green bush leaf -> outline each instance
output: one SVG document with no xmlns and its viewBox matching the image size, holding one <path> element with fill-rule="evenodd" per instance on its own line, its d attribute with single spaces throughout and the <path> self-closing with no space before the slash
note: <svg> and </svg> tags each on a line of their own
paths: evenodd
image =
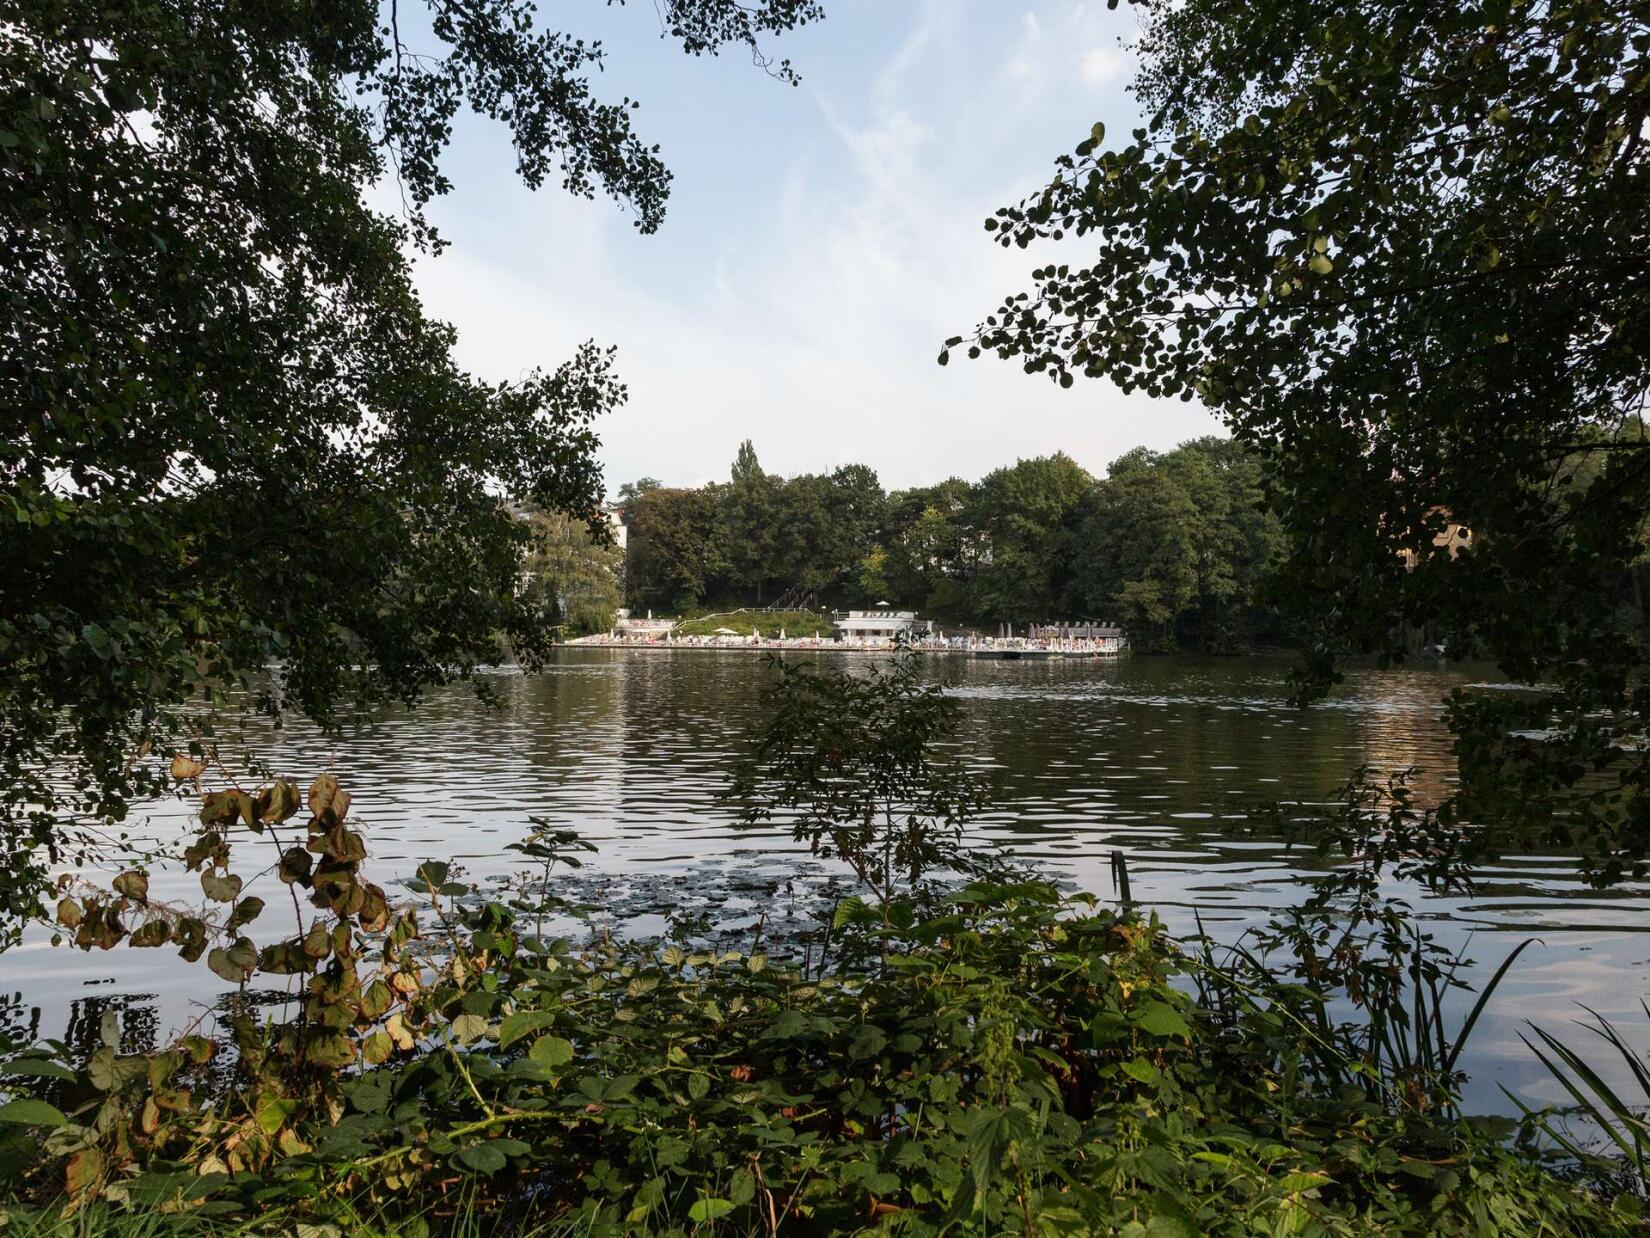
<svg viewBox="0 0 1650 1238">
<path fill-rule="evenodd" d="M 76 1079 L 76 1072 L 68 1066 L 52 1060 L 35 1057 L 21 1057 L 0 1064 L 0 1075 L 13 1075 L 62 1079 Z"/>
<path fill-rule="evenodd" d="M 1313 1189 L 1329 1184 L 1332 1180 L 1329 1175 L 1317 1172 L 1297 1171 L 1286 1175 L 1274 1184 L 1279 1191 L 1290 1194 Z"/>
<path fill-rule="evenodd" d="M 572 1043 L 564 1038 L 546 1035 L 536 1040 L 529 1051 L 529 1058 L 544 1065 L 553 1067 L 565 1065 L 573 1059 L 574 1051 Z"/>
<path fill-rule="evenodd" d="M 702 1197 L 693 1204 L 689 1211 L 689 1219 L 697 1224 L 721 1217 L 733 1211 L 735 1206 L 731 1200 L 712 1197 Z"/>
<path fill-rule="evenodd" d="M 1189 1040 L 1191 1035 L 1190 1028 L 1182 1016 L 1169 1005 L 1157 1000 L 1145 1004 L 1132 1014 L 1132 1020 L 1140 1029 L 1153 1036 L 1164 1037 L 1176 1036 Z"/>
<path fill-rule="evenodd" d="M 531 1033 L 543 1030 L 553 1024 L 555 1017 L 555 1012 L 547 1010 L 528 1010 L 517 1012 L 506 1017 L 500 1022 L 498 1039 L 500 1047 L 507 1047 L 514 1042 Z"/>
<path fill-rule="evenodd" d="M 493 1142 L 485 1141 L 466 1146 L 459 1151 L 457 1158 L 462 1165 L 481 1173 L 490 1175 L 505 1167 L 507 1160 L 506 1153 Z"/>
<path fill-rule="evenodd" d="M 45 1102 L 30 1098 L 23 1098 L 0 1104 L 0 1122 L 19 1125 L 61 1127 L 69 1124 L 69 1120 L 60 1110 Z"/>
</svg>

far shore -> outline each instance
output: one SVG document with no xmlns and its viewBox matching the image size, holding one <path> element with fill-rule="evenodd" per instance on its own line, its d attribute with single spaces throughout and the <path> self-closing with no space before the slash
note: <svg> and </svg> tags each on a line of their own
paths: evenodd
<svg viewBox="0 0 1650 1238">
<path fill-rule="evenodd" d="M 889 653 L 901 649 L 916 653 L 1003 659 L 1067 657 L 1113 658 L 1129 652 L 1126 642 L 1113 638 L 929 637 L 902 644 L 883 639 L 838 639 L 815 637 L 784 638 L 754 635 L 630 635 L 611 633 L 575 638 L 566 642 L 568 647 L 674 651 L 678 650 L 789 651 L 868 653 Z"/>
</svg>

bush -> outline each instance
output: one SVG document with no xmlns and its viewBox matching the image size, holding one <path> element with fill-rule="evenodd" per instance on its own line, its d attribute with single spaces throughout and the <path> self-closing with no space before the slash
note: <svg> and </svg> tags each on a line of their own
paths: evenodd
<svg viewBox="0 0 1650 1238">
<path fill-rule="evenodd" d="M 675 628 L 675 634 L 708 636 L 714 634 L 718 628 L 726 628 L 741 636 L 758 635 L 775 638 L 782 628 L 788 637 L 832 638 L 835 634 L 834 626 L 828 617 L 813 611 L 794 611 L 768 612 L 760 610 L 742 609 L 685 620 Z"/>
</svg>

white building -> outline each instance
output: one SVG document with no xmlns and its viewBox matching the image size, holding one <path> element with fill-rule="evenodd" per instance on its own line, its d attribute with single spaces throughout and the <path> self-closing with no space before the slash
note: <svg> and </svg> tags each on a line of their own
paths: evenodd
<svg viewBox="0 0 1650 1238">
<path fill-rule="evenodd" d="M 838 617 L 834 623 L 839 639 L 846 641 L 890 641 L 902 636 L 915 639 L 932 635 L 933 621 L 918 619 L 915 612 L 879 608 L 875 610 L 848 611 L 845 616 Z"/>
<path fill-rule="evenodd" d="M 621 508 L 618 504 L 610 504 L 605 507 L 605 514 L 615 546 L 622 552 L 627 549 L 628 530 L 622 519 Z"/>
</svg>

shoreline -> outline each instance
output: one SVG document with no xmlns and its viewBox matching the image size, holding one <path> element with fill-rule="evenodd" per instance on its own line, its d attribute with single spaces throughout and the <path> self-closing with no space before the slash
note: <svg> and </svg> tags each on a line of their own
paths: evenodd
<svg viewBox="0 0 1650 1238">
<path fill-rule="evenodd" d="M 613 636 L 589 636 L 566 641 L 559 647 L 666 651 L 805 652 L 829 652 L 887 654 L 901 650 L 925 655 L 970 657 L 985 660 L 1040 660 L 1063 658 L 1114 660 L 1131 652 L 1126 644 L 1100 640 L 1058 640 L 1036 641 L 1018 638 L 1001 639 L 987 638 L 953 642 L 914 642 L 901 647 L 890 641 L 842 641 L 817 638 L 710 637 L 650 638 L 629 638 Z"/>
</svg>

